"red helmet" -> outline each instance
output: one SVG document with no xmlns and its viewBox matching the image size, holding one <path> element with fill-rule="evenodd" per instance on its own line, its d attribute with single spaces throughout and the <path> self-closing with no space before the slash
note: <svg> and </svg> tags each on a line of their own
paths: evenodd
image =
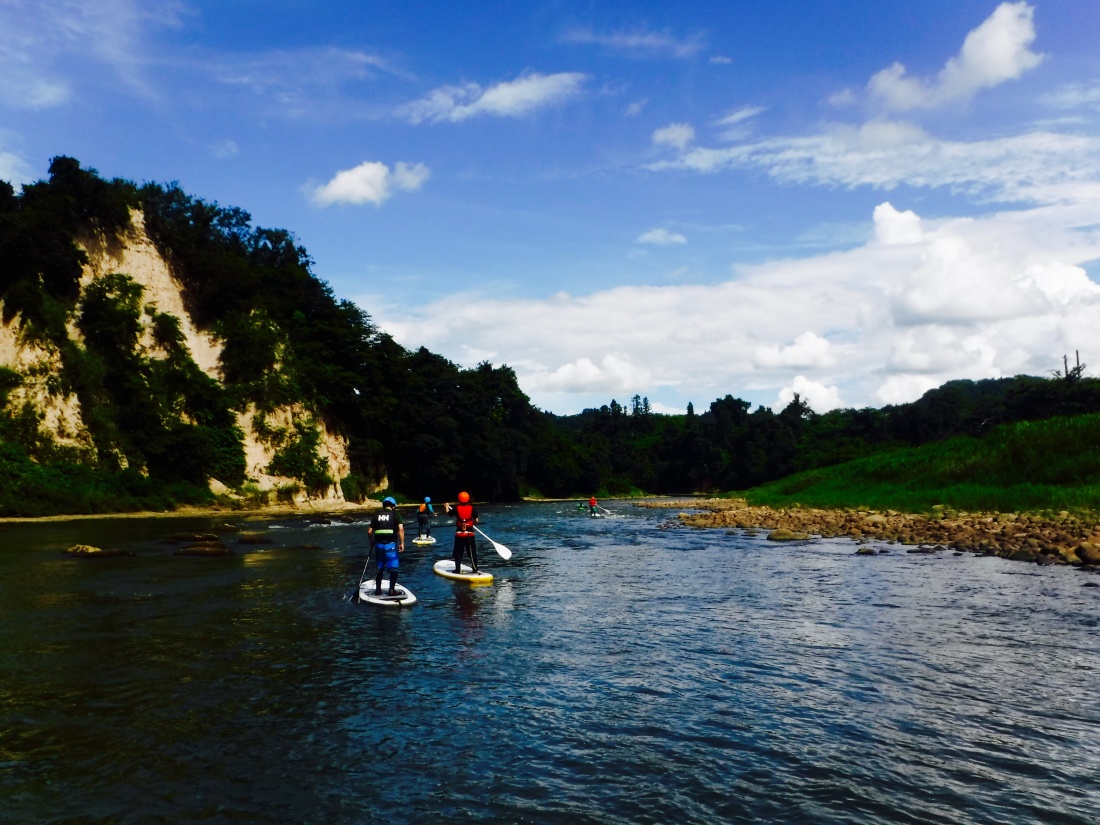
<svg viewBox="0 0 1100 825">
<path fill-rule="evenodd" d="M 462 503 L 467 503 L 470 499 L 470 495 L 466 492 L 460 492 L 458 496 L 458 501 Z"/>
</svg>

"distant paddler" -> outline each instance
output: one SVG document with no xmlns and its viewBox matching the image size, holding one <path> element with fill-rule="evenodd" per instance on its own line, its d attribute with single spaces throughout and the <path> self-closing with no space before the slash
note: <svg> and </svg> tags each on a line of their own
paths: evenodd
<svg viewBox="0 0 1100 825">
<path fill-rule="evenodd" d="M 430 519 L 435 516 L 430 497 L 425 497 L 418 509 L 417 519 L 418 527 L 418 540 L 422 540 L 431 537 L 430 529 L 431 531 Z"/>
<path fill-rule="evenodd" d="M 598 515 L 597 510 L 598 505 L 595 496 L 591 496 L 588 502 L 589 512 L 589 516 L 594 516 Z"/>
</svg>

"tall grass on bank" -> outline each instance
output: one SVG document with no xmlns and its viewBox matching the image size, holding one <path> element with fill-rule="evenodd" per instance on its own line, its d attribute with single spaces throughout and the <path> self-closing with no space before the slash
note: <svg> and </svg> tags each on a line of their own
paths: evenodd
<svg viewBox="0 0 1100 825">
<path fill-rule="evenodd" d="M 980 438 L 963 436 L 916 448 L 897 449 L 832 467 L 800 473 L 738 494 L 753 504 L 780 506 L 846 507 L 924 512 L 939 504 L 963 511 L 1003 511 L 1085 510 L 1100 511 L 1100 413 L 1002 425 Z"/>
</svg>

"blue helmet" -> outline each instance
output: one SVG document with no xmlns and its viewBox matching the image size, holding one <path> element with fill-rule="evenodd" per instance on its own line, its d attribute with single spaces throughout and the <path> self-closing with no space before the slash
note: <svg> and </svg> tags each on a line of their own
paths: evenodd
<svg viewBox="0 0 1100 825">
<path fill-rule="evenodd" d="M 386 496 L 382 502 L 383 506 L 388 504 L 396 507 L 396 500 L 390 496 Z"/>
<path fill-rule="evenodd" d="M 430 504 L 432 502 L 431 501 L 430 497 L 425 497 L 424 499 L 424 503 L 426 504 Z"/>
</svg>

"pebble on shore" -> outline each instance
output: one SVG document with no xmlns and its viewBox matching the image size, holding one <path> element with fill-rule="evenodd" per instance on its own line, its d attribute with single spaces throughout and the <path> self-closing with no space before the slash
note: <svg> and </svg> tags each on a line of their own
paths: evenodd
<svg viewBox="0 0 1100 825">
<path fill-rule="evenodd" d="M 848 509 L 776 508 L 749 505 L 745 499 L 706 499 L 695 501 L 646 502 L 637 504 L 642 507 L 702 510 L 678 513 L 679 522 L 688 527 L 715 528 L 770 529 L 772 540 L 790 540 L 794 537 L 846 537 L 859 541 L 895 542 L 908 547 L 937 546 L 968 552 L 1047 564 L 1100 565 L 1100 518 L 1061 512 L 1056 514 L 1018 513 L 963 513 L 938 505 L 926 514 Z"/>
</svg>

